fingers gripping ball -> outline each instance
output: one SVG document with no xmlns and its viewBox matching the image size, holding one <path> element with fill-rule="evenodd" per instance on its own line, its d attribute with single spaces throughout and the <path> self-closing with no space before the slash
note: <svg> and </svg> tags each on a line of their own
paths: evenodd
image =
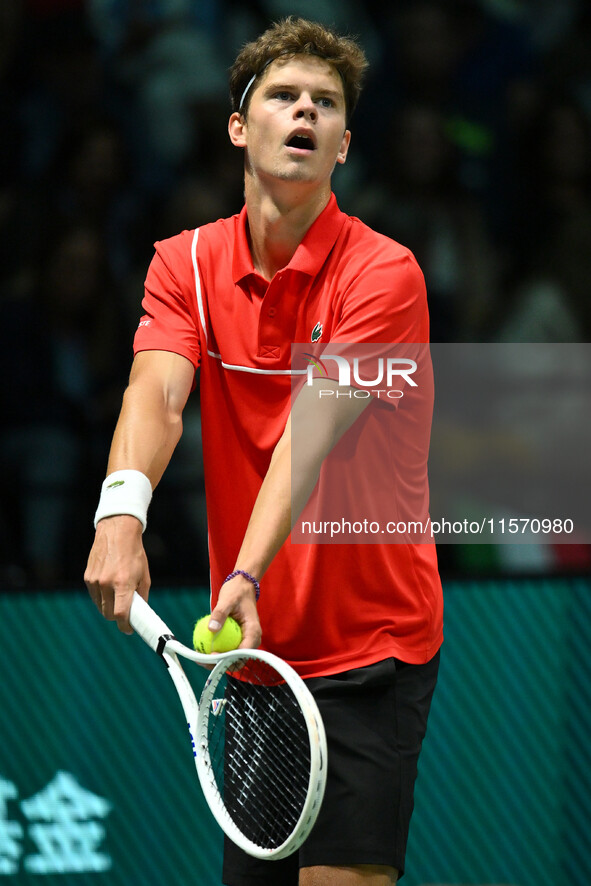
<svg viewBox="0 0 591 886">
<path fill-rule="evenodd" d="M 210 619 L 211 615 L 206 615 L 199 619 L 194 626 L 193 639 L 193 644 L 196 651 L 204 654 L 224 652 L 232 650 L 238 647 L 242 640 L 242 633 L 239 623 L 229 616 L 220 631 L 216 633 L 211 632 L 208 628 L 208 623 Z"/>
</svg>

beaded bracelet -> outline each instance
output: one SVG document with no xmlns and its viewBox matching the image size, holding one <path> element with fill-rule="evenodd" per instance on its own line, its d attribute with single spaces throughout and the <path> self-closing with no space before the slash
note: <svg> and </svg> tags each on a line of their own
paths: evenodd
<svg viewBox="0 0 591 886">
<path fill-rule="evenodd" d="M 236 570 L 228 575 L 222 584 L 224 584 L 236 576 L 241 575 L 245 578 L 252 583 L 255 589 L 255 598 L 257 602 L 260 595 L 260 586 L 258 580 L 253 576 L 247 572 L 243 570 Z"/>
</svg>

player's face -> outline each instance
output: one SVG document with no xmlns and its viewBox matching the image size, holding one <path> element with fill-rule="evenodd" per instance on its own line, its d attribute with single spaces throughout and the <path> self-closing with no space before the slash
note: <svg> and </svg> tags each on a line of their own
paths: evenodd
<svg viewBox="0 0 591 886">
<path fill-rule="evenodd" d="M 285 181 L 303 182 L 321 185 L 330 180 L 335 164 L 345 162 L 351 134 L 346 128 L 345 101 L 342 82 L 338 73 L 325 60 L 303 54 L 285 62 L 273 61 L 252 93 L 246 120 L 234 113 L 230 121 L 230 134 L 233 142 L 247 150 L 247 170 L 254 176 L 262 180 L 268 177 Z"/>
</svg>

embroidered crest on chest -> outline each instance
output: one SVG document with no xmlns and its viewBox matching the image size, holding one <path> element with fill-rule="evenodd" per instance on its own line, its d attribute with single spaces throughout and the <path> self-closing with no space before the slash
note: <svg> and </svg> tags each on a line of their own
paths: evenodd
<svg viewBox="0 0 591 886">
<path fill-rule="evenodd" d="M 323 324 L 319 321 L 314 327 L 311 334 L 311 342 L 314 343 L 319 341 L 322 335 L 323 329 Z"/>
</svg>

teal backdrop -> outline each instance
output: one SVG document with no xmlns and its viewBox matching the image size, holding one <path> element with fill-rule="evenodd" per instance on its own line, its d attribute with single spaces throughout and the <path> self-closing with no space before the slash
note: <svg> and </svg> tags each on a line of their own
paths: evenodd
<svg viewBox="0 0 591 886">
<path fill-rule="evenodd" d="M 128 886 L 220 886 L 221 835 L 201 797 L 177 696 L 159 659 L 136 637 L 125 637 L 97 614 L 84 591 L 0 593 L 0 884 Z M 404 885 L 411 886 L 506 884 L 510 886 L 588 886 L 591 879 L 591 582 L 582 578 L 446 582 L 446 627 L 440 674 L 420 767 Z M 206 591 L 189 589 L 153 590 L 152 603 L 184 642 L 189 642 L 193 620 L 209 609 Z M 206 674 L 195 668 L 197 690 Z"/>
</svg>

